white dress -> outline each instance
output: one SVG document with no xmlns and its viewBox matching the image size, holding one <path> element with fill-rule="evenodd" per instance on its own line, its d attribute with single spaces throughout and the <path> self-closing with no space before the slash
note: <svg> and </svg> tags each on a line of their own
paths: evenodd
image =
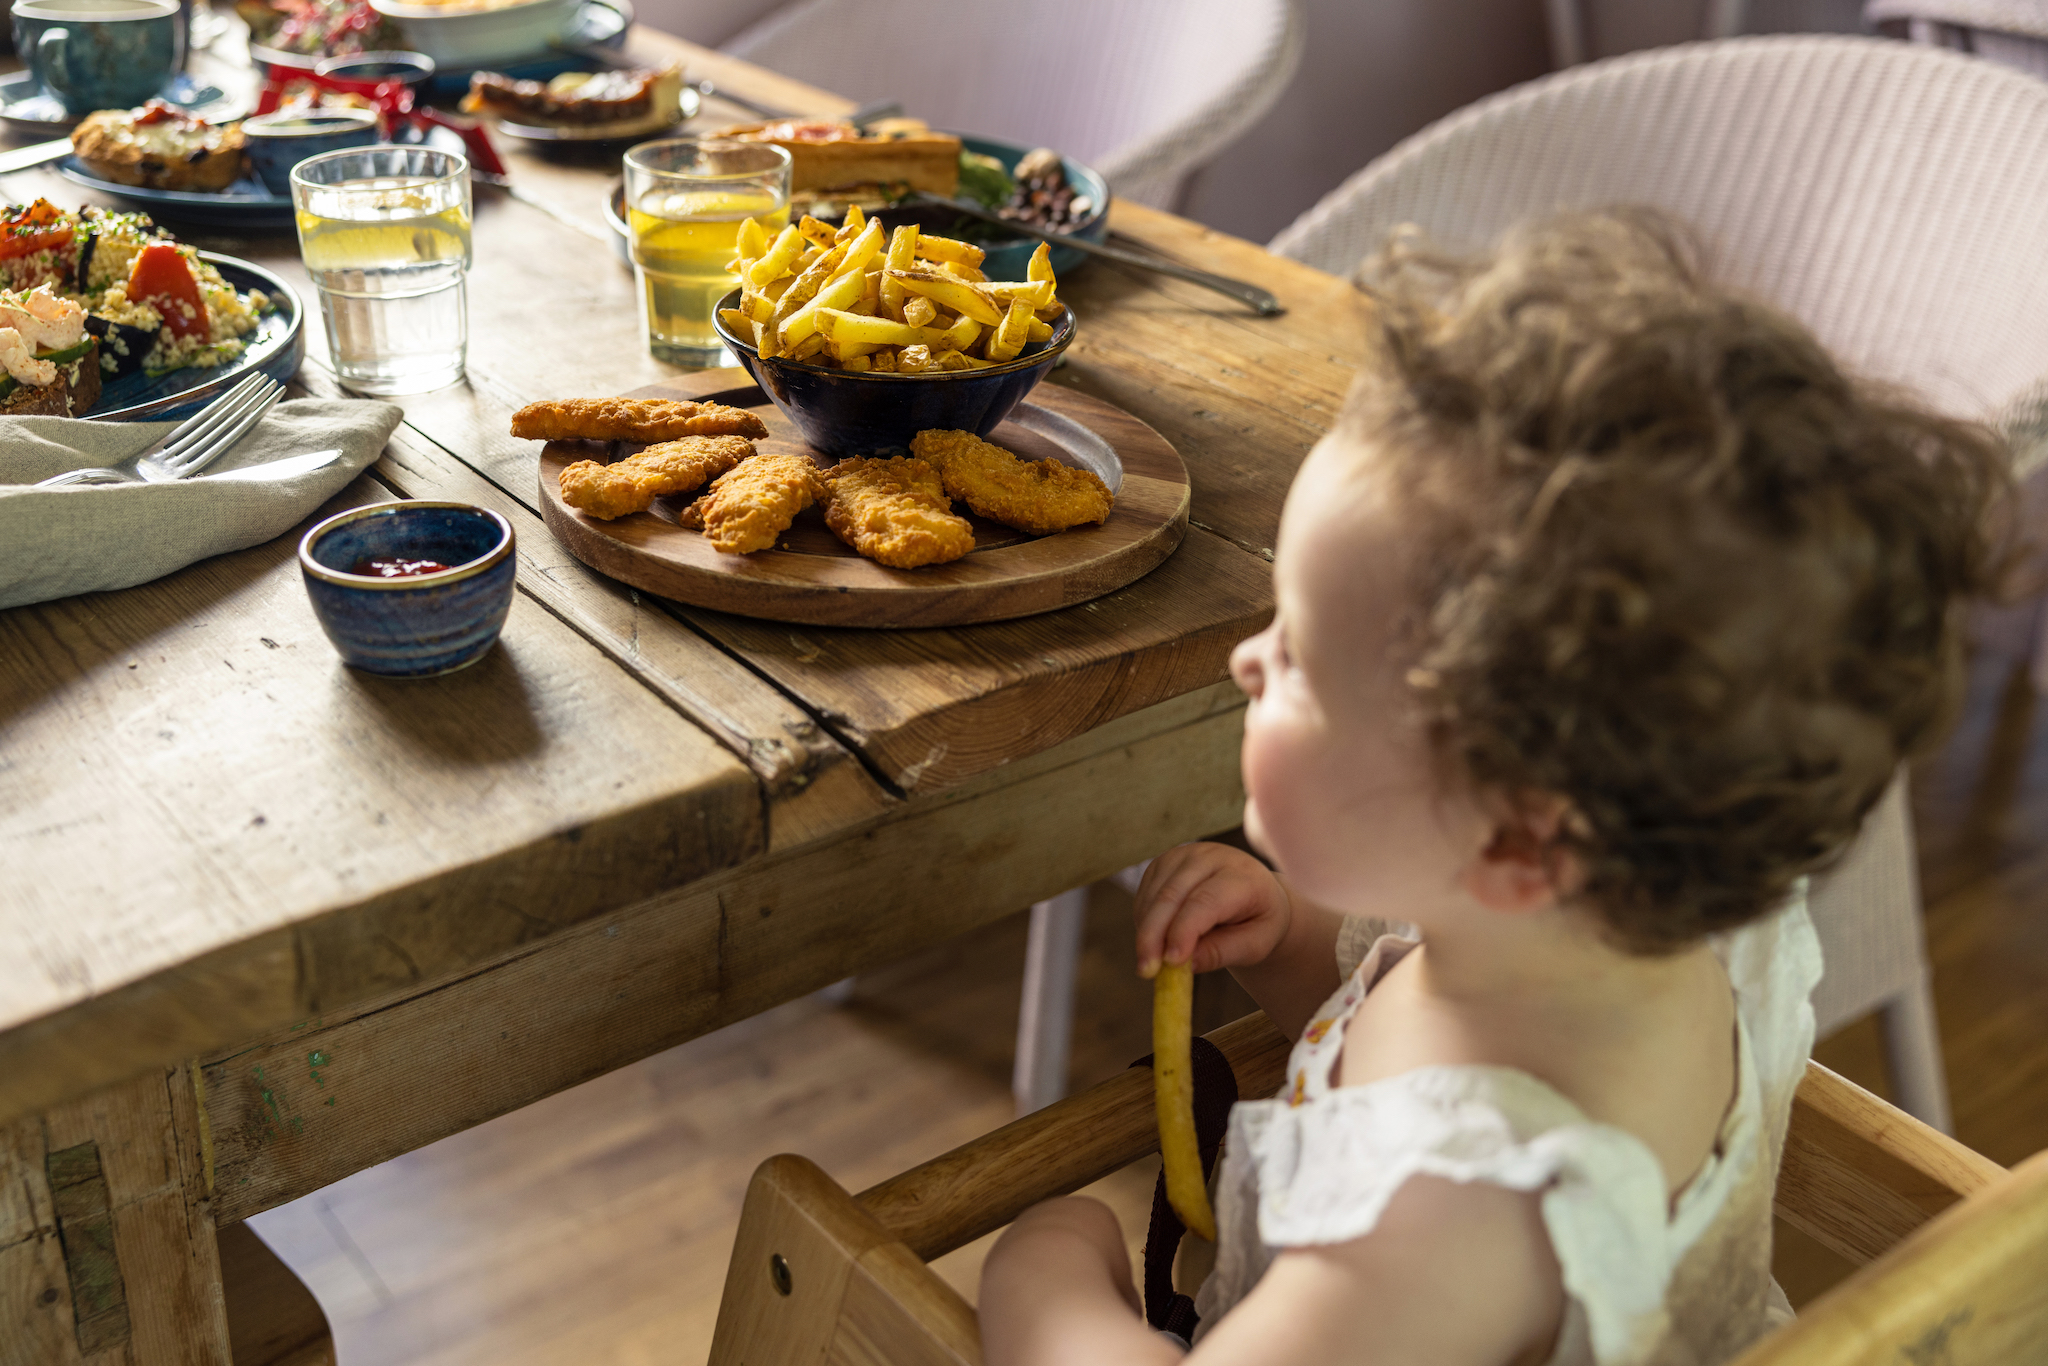
<svg viewBox="0 0 2048 1366">
<path fill-rule="evenodd" d="M 1217 1181 L 1218 1258 L 1195 1306 L 1206 1330 L 1250 1291 L 1280 1248 L 1344 1242 L 1368 1234 L 1401 1184 L 1413 1173 L 1543 1192 L 1541 1209 L 1568 1295 L 1564 1323 L 1549 1366 L 1708 1366 L 1725 1361 L 1792 1315 L 1770 1274 L 1771 1200 L 1793 1094 L 1802 1078 L 1815 1027 L 1809 997 L 1822 966 L 1802 887 L 1784 908 L 1713 943 L 1736 991 L 1737 1091 L 1709 1158 L 1671 1207 L 1660 1163 L 1639 1138 L 1591 1120 L 1552 1087 L 1515 1068 L 1470 1065 L 1425 1067 L 1352 1088 L 1331 1085 L 1348 1021 L 1372 987 L 1417 941 L 1383 934 L 1359 962 L 1358 951 L 1378 924 L 1348 921 L 1337 948 L 1341 970 L 1357 965 L 1298 1042 L 1279 1098 L 1235 1105 Z"/>
</svg>

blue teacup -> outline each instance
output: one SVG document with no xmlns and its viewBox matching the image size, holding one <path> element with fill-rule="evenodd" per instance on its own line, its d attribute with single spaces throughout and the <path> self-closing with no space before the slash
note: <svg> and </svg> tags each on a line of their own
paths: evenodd
<svg viewBox="0 0 2048 1366">
<path fill-rule="evenodd" d="M 291 194 L 291 169 L 306 158 L 350 147 L 371 145 L 379 141 L 379 119 L 375 110 L 338 108 L 330 109 L 288 109 L 243 120 L 242 127 L 248 159 L 257 176 L 274 195 L 288 198 Z"/>
<path fill-rule="evenodd" d="M 16 0 L 11 11 L 16 51 L 35 78 L 42 92 L 61 103 L 69 113 L 81 116 L 97 110 L 130 108 L 161 93 L 181 66 L 178 0 Z"/>
</svg>

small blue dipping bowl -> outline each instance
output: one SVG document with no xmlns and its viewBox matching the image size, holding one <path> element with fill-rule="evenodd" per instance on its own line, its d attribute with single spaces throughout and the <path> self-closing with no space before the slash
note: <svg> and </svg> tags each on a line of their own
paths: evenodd
<svg viewBox="0 0 2048 1366">
<path fill-rule="evenodd" d="M 983 369 L 906 374 L 845 371 L 782 358 L 761 359 L 752 343 L 731 331 L 715 310 L 713 323 L 721 339 L 812 448 L 833 458 L 907 452 L 913 436 L 929 429 L 964 430 L 985 438 L 1044 377 L 1073 338 L 1076 324 L 1072 308 L 1066 308 L 1046 342 L 1029 345 L 1013 360 Z M 718 303 L 719 311 L 738 308 L 739 290 L 734 290 Z"/>
<path fill-rule="evenodd" d="M 343 148 L 372 145 L 379 141 L 379 123 L 376 111 L 347 108 L 325 109 L 287 109 L 246 119 L 241 123 L 248 160 L 260 180 L 275 196 L 291 196 L 290 170 L 304 159 Z"/>
<path fill-rule="evenodd" d="M 377 504 L 345 511 L 313 527 L 299 545 L 299 561 L 316 616 L 345 663 L 364 672 L 397 677 L 429 677 L 454 671 L 478 660 L 498 638 L 511 606 L 516 565 L 513 530 L 504 517 L 486 509 L 454 502 L 413 501 Z M 451 568 L 423 575 L 388 579 L 349 572 L 364 560 L 435 560 Z"/>
</svg>

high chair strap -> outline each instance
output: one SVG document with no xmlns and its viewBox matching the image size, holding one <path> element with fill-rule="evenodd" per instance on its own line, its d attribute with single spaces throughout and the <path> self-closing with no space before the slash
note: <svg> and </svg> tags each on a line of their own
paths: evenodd
<svg viewBox="0 0 2048 1366">
<path fill-rule="evenodd" d="M 1186 1230 L 1168 1201 L 1163 1170 L 1156 1183 L 1144 1255 L 1143 1290 L 1147 1321 L 1151 1326 L 1191 1343 L 1198 1322 L 1192 1298 L 1174 1289 L 1172 1278 L 1175 1256 Z M 1205 1180 L 1212 1177 L 1227 1128 L 1230 1111 L 1238 1099 L 1238 1082 L 1224 1053 L 1207 1039 L 1198 1036 L 1192 1040 L 1193 1111 L 1198 1144 Z M 1150 1067 L 1153 1060 L 1150 1054 L 1132 1065 Z"/>
</svg>

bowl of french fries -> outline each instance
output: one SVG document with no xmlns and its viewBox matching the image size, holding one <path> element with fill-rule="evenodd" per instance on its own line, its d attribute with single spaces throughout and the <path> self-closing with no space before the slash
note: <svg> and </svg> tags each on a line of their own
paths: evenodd
<svg viewBox="0 0 2048 1366">
<path fill-rule="evenodd" d="M 923 233 L 915 223 L 890 229 L 854 207 L 838 228 L 807 216 L 773 236 L 751 219 L 741 226 L 734 270 L 743 282 L 718 307 L 715 327 L 728 347 L 815 450 L 836 457 L 905 450 L 916 433 L 936 428 L 988 435 L 1045 375 L 1075 335 L 1074 314 L 1060 301 L 1047 250 L 1033 255 L 1023 281 L 989 281 L 979 268 L 985 254 L 973 244 Z"/>
</svg>

